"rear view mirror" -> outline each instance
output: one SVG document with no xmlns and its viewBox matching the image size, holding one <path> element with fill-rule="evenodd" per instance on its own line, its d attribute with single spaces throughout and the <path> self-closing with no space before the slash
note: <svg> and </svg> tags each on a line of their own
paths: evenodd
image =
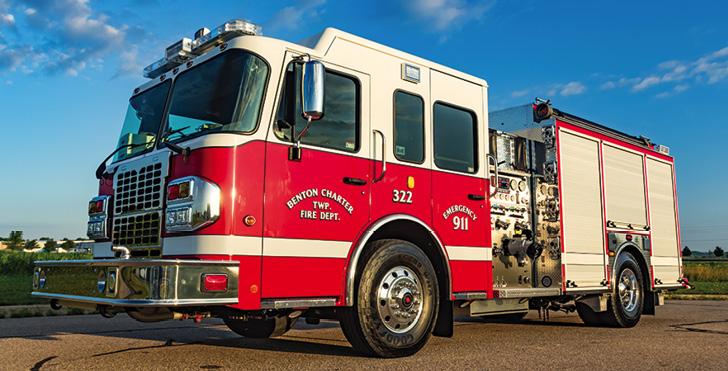
<svg viewBox="0 0 728 371">
<path fill-rule="evenodd" d="M 302 79 L 302 116 L 308 120 L 316 120 L 321 119 L 324 115 L 324 90 L 325 70 L 323 64 L 318 61 L 311 60 L 304 64 Z"/>
</svg>

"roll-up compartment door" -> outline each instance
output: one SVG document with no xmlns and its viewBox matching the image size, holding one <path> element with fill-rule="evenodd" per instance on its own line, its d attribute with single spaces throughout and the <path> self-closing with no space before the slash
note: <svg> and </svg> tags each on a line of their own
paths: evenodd
<svg viewBox="0 0 728 371">
<path fill-rule="evenodd" d="M 644 173 L 644 164 L 643 155 L 621 149 L 605 144 L 603 148 L 604 180 L 605 188 L 607 220 L 613 222 L 619 227 L 631 226 L 635 228 L 645 229 L 647 222 L 647 218 Z"/>
<path fill-rule="evenodd" d="M 565 267 L 565 279 L 574 283 L 577 290 L 592 288 L 606 288 L 601 284 L 606 278 L 604 231 L 599 141 L 560 130 L 559 135 L 559 166 L 562 209 L 563 241 L 564 254 L 561 260 Z"/>
<path fill-rule="evenodd" d="M 677 225 L 677 219 L 673 169 L 672 164 L 648 157 L 647 162 L 647 172 L 650 210 L 650 218 L 652 241 L 652 256 L 651 260 L 654 271 L 654 278 L 660 281 L 665 285 L 674 286 L 680 278 L 680 261 Z"/>
</svg>

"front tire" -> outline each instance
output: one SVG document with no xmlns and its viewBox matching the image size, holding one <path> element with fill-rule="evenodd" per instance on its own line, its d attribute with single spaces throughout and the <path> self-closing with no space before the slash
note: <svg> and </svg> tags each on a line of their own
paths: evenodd
<svg viewBox="0 0 728 371">
<path fill-rule="evenodd" d="M 425 254 L 413 244 L 406 241 L 389 239 L 377 241 L 370 244 L 361 275 L 356 284 L 356 295 L 354 305 L 344 309 L 340 321 L 343 332 L 354 348 L 368 355 L 391 358 L 412 355 L 423 347 L 432 333 L 436 320 L 439 302 L 437 278 L 433 266 Z"/>
</svg>

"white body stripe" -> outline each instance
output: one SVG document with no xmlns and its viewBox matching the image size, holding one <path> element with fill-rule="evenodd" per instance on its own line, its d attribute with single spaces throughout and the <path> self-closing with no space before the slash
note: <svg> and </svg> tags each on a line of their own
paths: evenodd
<svg viewBox="0 0 728 371">
<path fill-rule="evenodd" d="M 652 257 L 651 258 L 651 264 L 654 266 L 675 266 L 679 267 L 679 262 L 677 257 L 658 257 L 654 256 Z"/>
<path fill-rule="evenodd" d="M 566 264 L 568 266 L 569 264 L 586 265 L 604 265 L 604 255 L 591 254 L 571 253 L 562 253 L 562 264 Z"/>
<path fill-rule="evenodd" d="M 270 257 L 302 257 L 325 258 L 346 258 L 353 243 L 346 241 L 314 240 L 300 239 L 265 238 L 263 241 L 263 256 Z"/>
<path fill-rule="evenodd" d="M 446 246 L 446 250 L 450 261 L 492 261 L 492 248 L 479 247 L 457 246 Z"/>
<path fill-rule="evenodd" d="M 163 249 L 163 255 L 195 255 L 199 254 L 220 255 L 237 255 L 260 256 L 262 249 L 262 237 L 218 235 L 198 235 L 196 236 L 189 236 L 169 237 L 165 238 Z"/>
</svg>

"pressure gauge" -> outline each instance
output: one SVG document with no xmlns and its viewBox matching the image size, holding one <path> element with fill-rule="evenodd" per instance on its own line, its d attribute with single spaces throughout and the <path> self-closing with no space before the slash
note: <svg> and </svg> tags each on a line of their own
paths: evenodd
<svg viewBox="0 0 728 371">
<path fill-rule="evenodd" d="M 510 184 L 510 188 L 513 190 L 516 190 L 518 186 L 518 181 L 516 179 L 512 179 L 509 184 Z"/>
<path fill-rule="evenodd" d="M 522 180 L 518 182 L 518 190 L 522 192 L 526 190 L 526 182 Z"/>
</svg>

